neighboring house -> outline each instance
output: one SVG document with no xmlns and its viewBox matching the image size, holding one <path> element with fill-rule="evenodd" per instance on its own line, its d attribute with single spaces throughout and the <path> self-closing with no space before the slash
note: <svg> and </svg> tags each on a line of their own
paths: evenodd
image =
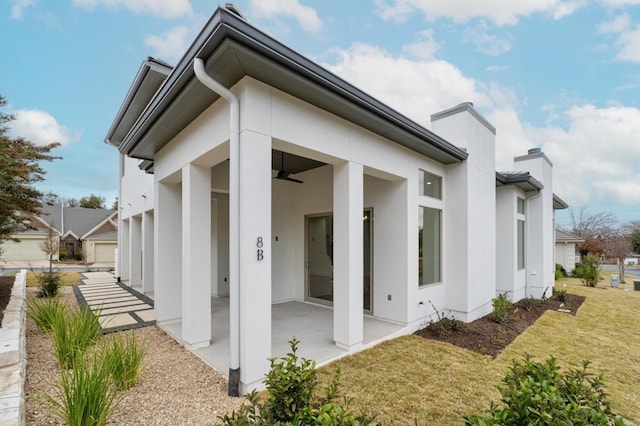
<svg viewBox="0 0 640 426">
<path fill-rule="evenodd" d="M 627 265 L 639 265 L 640 263 L 640 254 L 635 253 L 626 257 L 624 262 L 626 266 Z"/>
<path fill-rule="evenodd" d="M 115 261 L 115 250 L 117 246 L 117 211 L 107 209 L 92 209 L 77 207 L 64 207 L 60 204 L 42 206 L 42 215 L 38 217 L 30 217 L 31 223 L 37 230 L 24 232 L 14 236 L 21 242 L 8 241 L 3 246 L 3 260 L 7 261 L 16 260 L 48 260 L 47 256 L 41 249 L 42 242 L 46 241 L 47 233 L 46 227 L 52 225 L 60 237 L 59 254 L 54 256 L 55 261 L 61 258 L 83 260 L 88 263 L 102 262 L 111 263 Z"/>
<path fill-rule="evenodd" d="M 0 260 L 7 261 L 28 261 L 49 260 L 48 255 L 43 251 L 42 246 L 46 241 L 49 234 L 48 230 L 51 226 L 49 222 L 39 217 L 29 215 L 23 219 L 28 221 L 33 229 L 18 234 L 12 235 L 12 239 L 7 240 L 2 243 L 2 253 Z M 53 260 L 58 260 L 58 253 L 53 254 Z M 53 226 L 54 232 L 59 236 L 59 231 Z"/>
<path fill-rule="evenodd" d="M 578 250 L 577 245 L 584 242 L 584 239 L 569 233 L 556 229 L 555 234 L 555 262 L 563 266 L 566 272 L 570 274 L 575 268 L 576 263 L 580 262 L 580 254 Z"/>
<path fill-rule="evenodd" d="M 514 159 L 515 172 L 495 173 L 495 128 L 467 102 L 431 116 L 432 131 L 424 128 L 248 24 L 232 10 L 218 8 L 175 68 L 150 57 L 143 62 L 105 139 L 120 151 L 119 278 L 154 294 L 157 322 L 186 346 L 227 364 L 231 387 L 238 385 L 243 392 L 261 384 L 275 339 L 282 339 L 272 327 L 272 305 L 291 301 L 300 304 L 290 321 L 315 305 L 329 307 L 333 320 L 326 343 L 328 353 L 351 353 L 376 342 L 367 339 L 365 330 L 371 321 L 394 325 L 394 335 L 413 332 L 435 318 L 435 308 L 469 322 L 492 311 L 491 299 L 508 290 L 512 298 L 549 296 L 554 283 L 554 209 L 568 206 L 553 194 L 553 165 L 538 148 Z M 212 326 L 212 319 L 222 299 L 231 313 Z M 213 342 L 213 329 L 223 328 L 222 337 Z M 219 352 L 230 344 L 229 359 Z"/>
</svg>

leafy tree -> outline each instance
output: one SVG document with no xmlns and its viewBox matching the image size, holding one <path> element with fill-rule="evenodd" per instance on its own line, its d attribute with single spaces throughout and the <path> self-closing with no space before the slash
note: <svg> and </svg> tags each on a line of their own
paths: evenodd
<svg viewBox="0 0 640 426">
<path fill-rule="evenodd" d="M 6 125 L 16 117 L 0 112 L 0 257 L 2 253 L 2 243 L 10 239 L 13 234 L 32 228 L 31 224 L 20 219 L 17 213 L 41 215 L 41 201 L 45 195 L 35 188 L 35 184 L 44 180 L 45 171 L 39 164 L 43 161 L 51 161 L 59 158 L 50 154 L 60 144 L 55 142 L 43 146 L 39 146 L 21 137 L 10 137 L 8 133 L 9 127 Z M 0 96 L 0 107 L 7 105 L 4 97 Z"/>
<path fill-rule="evenodd" d="M 111 209 L 114 210 L 118 210 L 119 200 L 118 202 L 118 197 L 116 197 L 112 205 Z"/>
<path fill-rule="evenodd" d="M 87 196 L 80 198 L 79 203 L 79 207 L 85 208 L 96 209 L 106 209 L 105 205 L 106 201 L 105 197 L 99 196 L 92 193 L 88 198 Z"/>
<path fill-rule="evenodd" d="M 77 199 L 73 198 L 68 198 L 64 199 L 64 206 L 67 207 L 71 207 L 73 208 L 80 207 L 79 201 Z"/>
<path fill-rule="evenodd" d="M 586 241 L 577 245 L 580 252 L 583 257 L 590 253 L 596 255 L 603 254 L 606 250 L 606 245 L 608 238 L 614 234 L 615 225 L 617 224 L 617 219 L 615 215 L 609 212 L 589 213 L 585 208 L 576 211 L 571 208 L 569 212 L 573 228 L 566 230 Z"/>
</svg>

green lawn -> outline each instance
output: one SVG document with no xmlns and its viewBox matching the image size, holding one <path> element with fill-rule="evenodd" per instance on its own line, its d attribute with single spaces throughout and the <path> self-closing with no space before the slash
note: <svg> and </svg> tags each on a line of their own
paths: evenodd
<svg viewBox="0 0 640 426">
<path fill-rule="evenodd" d="M 463 424 L 461 415 L 481 412 L 488 407 L 491 400 L 499 401 L 499 393 L 495 387 L 505 374 L 513 359 L 528 353 L 541 360 L 551 355 L 555 356 L 563 367 L 579 367 L 583 359 L 590 359 L 592 372 L 605 372 L 605 384 L 616 412 L 638 423 L 640 416 L 640 291 L 633 291 L 633 277 L 629 276 L 619 289 L 608 288 L 609 279 L 606 275 L 597 288 L 587 288 L 575 279 L 565 279 L 558 282 L 557 287 L 566 284 L 569 293 L 587 296 L 586 300 L 576 316 L 552 311 L 546 312 L 537 322 L 521 335 L 496 359 L 442 343 L 413 336 L 406 336 L 386 342 L 374 348 L 338 361 L 319 370 L 323 379 L 338 366 L 342 370 L 341 393 L 349 399 L 351 408 L 379 414 L 377 420 L 385 424 L 457 424 Z"/>
<path fill-rule="evenodd" d="M 61 276 L 61 285 L 66 286 L 79 284 L 81 277 L 80 273 L 76 272 L 60 272 Z M 27 274 L 27 286 L 39 286 L 34 272 L 29 271 Z"/>
</svg>

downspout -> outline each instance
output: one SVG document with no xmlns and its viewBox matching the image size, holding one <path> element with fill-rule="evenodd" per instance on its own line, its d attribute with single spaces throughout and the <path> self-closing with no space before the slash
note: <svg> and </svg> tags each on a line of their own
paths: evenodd
<svg viewBox="0 0 640 426">
<path fill-rule="evenodd" d="M 205 70 L 204 61 L 200 58 L 194 58 L 194 72 L 199 81 L 208 88 L 228 101 L 230 105 L 230 172 L 229 195 L 229 243 L 230 251 L 229 255 L 230 271 L 229 275 L 230 321 L 230 359 L 228 396 L 239 396 L 240 370 L 240 320 L 239 251 L 239 185 L 240 175 L 239 171 L 240 139 L 240 106 L 238 98 L 227 88 L 209 76 Z"/>
</svg>

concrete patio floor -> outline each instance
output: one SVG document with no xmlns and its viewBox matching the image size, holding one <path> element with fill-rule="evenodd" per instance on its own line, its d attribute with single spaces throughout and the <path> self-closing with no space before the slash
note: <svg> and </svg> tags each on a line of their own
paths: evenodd
<svg viewBox="0 0 640 426">
<path fill-rule="evenodd" d="M 398 336 L 402 333 L 404 326 L 384 321 L 364 315 L 364 340 L 362 346 L 356 350 L 348 351 L 336 347 L 333 342 L 333 312 L 332 308 L 310 303 L 292 301 L 272 305 L 272 342 L 271 355 L 275 357 L 285 356 L 290 349 L 288 342 L 294 336 L 300 341 L 298 355 L 307 358 L 315 360 L 318 366 L 322 365 L 343 356 L 372 346 L 384 340 Z M 194 351 L 201 359 L 227 377 L 229 366 L 229 298 L 212 298 L 212 338 L 211 345 Z M 181 342 L 181 321 L 161 325 L 167 332 Z"/>
</svg>

